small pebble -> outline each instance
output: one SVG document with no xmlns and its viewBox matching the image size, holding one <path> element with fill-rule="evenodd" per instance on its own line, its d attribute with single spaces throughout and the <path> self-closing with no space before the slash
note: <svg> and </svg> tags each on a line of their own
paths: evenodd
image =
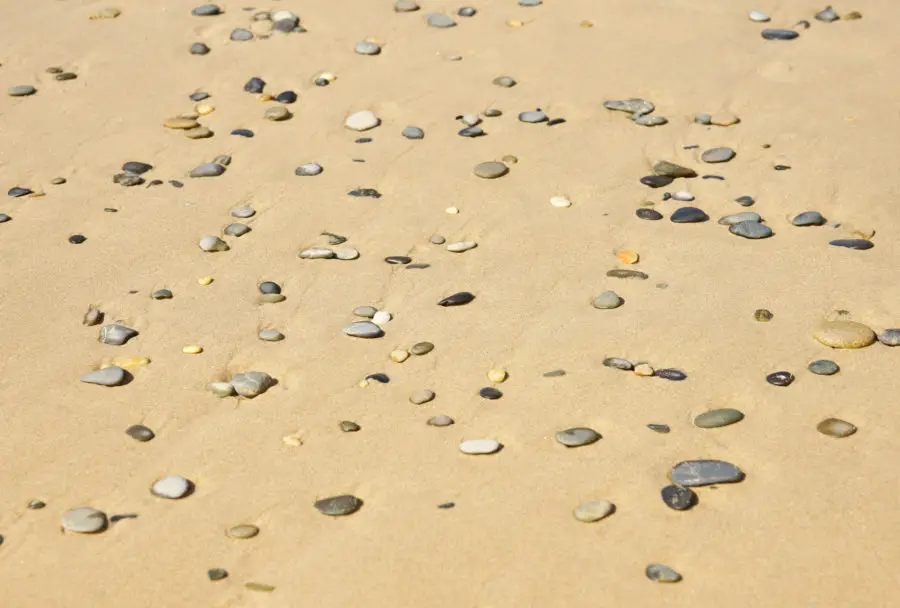
<svg viewBox="0 0 900 608">
<path fill-rule="evenodd" d="M 464 17 L 470 17 L 474 16 L 477 12 L 475 8 L 469 7 L 462 7 L 457 11 L 457 15 Z"/>
<path fill-rule="evenodd" d="M 767 375 L 766 378 L 767 382 L 775 386 L 783 387 L 787 387 L 794 381 L 795 377 L 790 372 L 784 371 L 778 371 Z"/>
<path fill-rule="evenodd" d="M 718 220 L 718 224 L 730 226 L 744 222 L 758 222 L 762 221 L 762 217 L 758 213 L 752 212 L 742 212 L 725 216 L 724 216 Z"/>
<path fill-rule="evenodd" d="M 508 377 L 508 372 L 504 369 L 496 368 L 488 371 L 487 376 L 490 381 L 496 383 L 503 383 Z"/>
<path fill-rule="evenodd" d="M 687 375 L 682 371 L 677 369 L 667 368 L 655 370 L 654 376 L 657 377 L 672 381 L 682 381 L 687 379 Z"/>
<path fill-rule="evenodd" d="M 254 132 L 248 129 L 236 129 L 231 131 L 231 135 L 242 136 L 240 137 L 250 138 L 254 137 Z"/>
<path fill-rule="evenodd" d="M 323 170 L 323 167 L 317 163 L 308 163 L 295 168 L 295 175 L 300 176 L 315 176 L 321 174 Z"/>
<path fill-rule="evenodd" d="M 807 211 L 800 214 L 793 218 L 792 223 L 795 226 L 819 226 L 824 225 L 827 221 L 825 217 L 820 213 L 816 211 Z"/>
<path fill-rule="evenodd" d="M 494 161 L 490 161 L 481 163 L 475 166 L 474 171 L 475 175 L 484 179 L 493 179 L 501 177 L 505 175 L 510 171 L 507 165 L 503 163 Z"/>
<path fill-rule="evenodd" d="M 823 434 L 835 438 L 844 438 L 853 435 L 858 430 L 856 426 L 848 422 L 834 418 L 829 418 L 824 420 L 817 425 L 817 430 Z"/>
<path fill-rule="evenodd" d="M 423 139 L 425 135 L 423 130 L 421 128 L 413 126 L 407 126 L 401 131 L 402 136 L 408 139 Z"/>
<path fill-rule="evenodd" d="M 285 106 L 275 106 L 266 109 L 264 113 L 264 118 L 268 120 L 278 122 L 286 120 L 292 117 L 292 113 Z"/>
<path fill-rule="evenodd" d="M 679 191 L 672 193 L 672 199 L 682 202 L 690 202 L 696 199 L 690 192 Z"/>
<path fill-rule="evenodd" d="M 670 221 L 676 223 L 699 223 L 709 221 L 709 216 L 702 210 L 695 207 L 681 207 L 674 212 L 670 217 Z"/>
<path fill-rule="evenodd" d="M 191 14 L 195 16 L 210 16 L 219 15 L 221 11 L 220 7 L 214 4 L 206 4 L 192 9 Z"/>
<path fill-rule="evenodd" d="M 210 581 L 214 581 L 213 582 L 222 580 L 228 577 L 228 573 L 225 569 L 219 568 L 216 568 L 207 570 L 207 575 Z"/>
<path fill-rule="evenodd" d="M 154 432 L 149 428 L 143 425 L 132 425 L 126 429 L 125 433 L 138 442 L 147 442 L 152 440 L 155 436 Z"/>
<path fill-rule="evenodd" d="M 431 352 L 434 348 L 434 344 L 427 342 L 420 342 L 413 345 L 410 349 L 411 354 L 418 356 L 422 356 Z"/>
<path fill-rule="evenodd" d="M 259 527 L 251 524 L 240 524 L 229 528 L 226 532 L 226 536 L 233 539 L 240 539 L 242 540 L 256 537 L 260 531 Z"/>
<path fill-rule="evenodd" d="M 649 275 L 641 271 L 625 269 L 614 269 L 607 271 L 606 276 L 616 278 L 645 280 L 649 278 Z"/>
<path fill-rule="evenodd" d="M 828 6 L 824 9 L 815 14 L 815 19 L 823 22 L 832 22 L 841 19 L 831 6 Z"/>
<path fill-rule="evenodd" d="M 263 330 L 258 333 L 259 339 L 269 342 L 275 342 L 284 340 L 285 338 L 284 334 L 277 330 Z"/>
<path fill-rule="evenodd" d="M 744 195 L 746 196 L 741 196 L 735 199 L 735 200 L 739 205 L 747 207 L 753 205 L 755 201 L 754 201 L 753 197 Z"/>
<path fill-rule="evenodd" d="M 624 301 L 620 296 L 613 291 L 607 291 L 594 298 L 592 303 L 593 307 L 599 309 L 614 309 L 623 305 Z"/>
<path fill-rule="evenodd" d="M 251 399 L 266 392 L 270 388 L 276 384 L 275 379 L 265 372 L 253 371 L 237 373 L 232 375 L 230 384 L 238 395 L 245 398 Z"/>
<path fill-rule="evenodd" d="M 663 434 L 668 434 L 670 431 L 670 426 L 663 424 L 657 424 L 651 423 L 646 426 L 655 432 Z"/>
<path fill-rule="evenodd" d="M 900 345 L 900 329 L 896 328 L 887 329 L 877 334 L 877 338 L 880 343 L 892 347 Z"/>
<path fill-rule="evenodd" d="M 452 18 L 445 14 L 441 13 L 431 13 L 427 15 L 426 21 L 429 26 L 437 28 L 448 28 L 456 26 L 456 22 Z"/>
<path fill-rule="evenodd" d="M 442 427 L 449 426 L 454 424 L 454 420 L 450 417 L 446 415 L 438 415 L 430 418 L 427 422 L 428 425 L 438 427 Z"/>
<path fill-rule="evenodd" d="M 204 43 L 198 42 L 192 44 L 189 49 L 189 53 L 195 55 L 204 55 L 208 54 L 211 50 L 209 46 Z"/>
<path fill-rule="evenodd" d="M 201 250 L 208 252 L 222 252 L 230 250 L 228 244 L 217 236 L 207 236 L 200 240 L 198 244 Z"/>
<path fill-rule="evenodd" d="M 430 402 L 435 399 L 436 396 L 434 392 L 428 389 L 421 389 L 413 392 L 409 397 L 410 403 L 417 405 L 422 405 L 426 403 Z"/>
<path fill-rule="evenodd" d="M 349 433 L 353 432 L 357 432 L 361 430 L 361 426 L 356 423 L 351 421 L 341 421 L 339 426 L 342 432 Z"/>
<path fill-rule="evenodd" d="M 284 91 L 276 96 L 274 99 L 276 102 L 284 104 L 291 104 L 296 102 L 298 97 L 294 91 Z"/>
<path fill-rule="evenodd" d="M 772 312 L 766 309 L 759 309 L 755 311 L 754 316 L 755 320 L 759 322 L 768 322 L 772 320 L 774 316 Z"/>
<path fill-rule="evenodd" d="M 664 216 L 656 210 L 648 208 L 640 208 L 636 210 L 636 216 L 639 218 L 644 220 L 655 221 L 663 219 Z"/>
<path fill-rule="evenodd" d="M 402 363 L 408 359 L 411 353 L 403 349 L 395 349 L 389 353 L 389 358 L 393 361 L 397 363 Z"/>
<path fill-rule="evenodd" d="M 520 113 L 518 118 L 521 122 L 532 123 L 538 123 L 543 122 L 548 120 L 547 114 L 538 109 L 533 111 L 527 111 Z"/>
<path fill-rule="evenodd" d="M 359 510 L 363 504 L 362 500 L 352 495 L 340 495 L 319 500 L 314 503 L 315 508 L 320 512 L 326 515 L 333 516 L 344 516 L 352 514 Z"/>
<path fill-rule="evenodd" d="M 248 206 L 239 206 L 231 209 L 230 214 L 234 217 L 244 219 L 252 217 L 256 214 L 255 210 Z"/>
<path fill-rule="evenodd" d="M 384 335 L 383 331 L 377 324 L 367 321 L 358 321 L 352 323 L 344 328 L 343 330 L 346 335 L 353 337 L 369 339 L 378 338 Z"/>
<path fill-rule="evenodd" d="M 133 329 L 117 323 L 114 323 L 103 326 L 100 331 L 99 337 L 99 341 L 105 344 L 117 346 L 126 344 L 129 340 L 138 335 L 137 331 Z"/>
<path fill-rule="evenodd" d="M 818 325 L 813 332 L 813 337 L 819 342 L 832 348 L 843 349 L 853 349 L 866 347 L 874 343 L 877 338 L 875 332 L 870 328 L 860 323 L 851 321 L 826 321 Z"/>
<path fill-rule="evenodd" d="M 775 233 L 766 225 L 756 221 L 743 221 L 729 226 L 729 232 L 738 236 L 749 239 L 754 240 L 762 239 L 770 237 Z"/>
<path fill-rule="evenodd" d="M 243 28 L 236 28 L 231 32 L 230 39 L 233 41 L 248 41 L 254 38 L 253 34 L 250 30 Z"/>
<path fill-rule="evenodd" d="M 374 42 L 370 41 L 361 41 L 355 45 L 355 53 L 362 55 L 376 55 L 380 54 L 381 50 L 380 45 Z"/>
<path fill-rule="evenodd" d="M 476 299 L 474 295 L 468 292 L 459 292 L 441 299 L 438 303 L 439 306 L 446 307 L 451 307 L 464 305 L 469 303 Z"/>
<path fill-rule="evenodd" d="M 499 399 L 504 395 L 501 391 L 493 387 L 485 387 L 479 390 L 479 396 L 485 399 L 490 400 L 495 400 Z"/>
<path fill-rule="evenodd" d="M 647 567 L 645 572 L 648 579 L 655 582 L 664 583 L 675 583 L 682 580 L 682 576 L 670 567 L 663 564 L 652 564 Z"/>
<path fill-rule="evenodd" d="M 765 29 L 760 33 L 764 39 L 771 40 L 791 40 L 800 36 L 796 31 L 785 29 Z"/>
<path fill-rule="evenodd" d="M 572 204 L 570 200 L 564 196 L 554 196 L 550 198 L 550 202 L 551 206 L 559 208 L 569 208 Z"/>
<path fill-rule="evenodd" d="M 598 521 L 608 516 L 614 512 L 615 508 L 613 504 L 606 500 L 596 500 L 583 503 L 574 509 L 573 514 L 576 520 L 583 522 L 590 523 Z"/>
<path fill-rule="evenodd" d="M 33 191 L 27 188 L 17 187 L 12 187 L 8 192 L 8 196 L 15 198 L 22 197 L 33 193 Z"/>
<path fill-rule="evenodd" d="M 69 243 L 74 244 L 80 244 L 84 243 L 87 239 L 84 235 L 77 234 L 71 235 L 68 239 Z"/>
<path fill-rule="evenodd" d="M 634 369 L 633 363 L 623 358 L 612 357 L 604 359 L 603 364 L 604 366 L 625 371 L 630 371 Z"/>
<path fill-rule="evenodd" d="M 467 440 L 462 442 L 459 447 L 460 451 L 466 454 L 473 455 L 484 455 L 496 453 L 503 447 L 501 443 L 493 439 L 476 439 L 472 440 Z"/>
<path fill-rule="evenodd" d="M 38 510 L 42 509 L 46 507 L 46 502 L 39 500 L 30 500 L 26 506 L 30 510 Z"/>
<path fill-rule="evenodd" d="M 840 371 L 840 367 L 834 361 L 828 360 L 817 360 L 812 362 L 808 366 L 808 370 L 813 373 L 819 375 L 832 375 L 837 373 Z"/>
<path fill-rule="evenodd" d="M 755 22 L 766 22 L 770 21 L 770 17 L 765 13 L 758 10 L 754 10 L 749 12 L 749 19 Z"/>
<path fill-rule="evenodd" d="M 586 446 L 594 443 L 601 439 L 601 435 L 592 429 L 584 427 L 574 427 L 556 433 L 556 438 L 559 443 L 569 448 Z"/>
<path fill-rule="evenodd" d="M 697 496 L 690 488 L 672 484 L 665 487 L 661 490 L 661 496 L 665 505 L 674 510 L 680 511 L 687 510 L 696 504 Z"/>
<path fill-rule="evenodd" d="M 161 498 L 174 499 L 178 499 L 182 498 L 191 492 L 193 483 L 183 477 L 176 475 L 170 475 L 155 482 L 151 487 L 151 493 Z"/>
</svg>

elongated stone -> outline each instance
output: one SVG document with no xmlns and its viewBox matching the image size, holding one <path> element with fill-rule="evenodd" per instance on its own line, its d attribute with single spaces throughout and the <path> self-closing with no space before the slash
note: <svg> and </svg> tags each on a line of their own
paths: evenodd
<svg viewBox="0 0 900 608">
<path fill-rule="evenodd" d="M 739 422 L 744 418 L 744 414 L 738 410 L 730 408 L 723 408 L 709 411 L 701 414 L 695 417 L 694 422 L 695 426 L 702 428 L 717 428 L 733 424 Z"/>
<path fill-rule="evenodd" d="M 745 221 L 758 222 L 762 221 L 761 217 L 758 213 L 752 212 L 742 212 L 725 216 L 724 216 L 718 220 L 718 224 L 729 226 L 737 224 Z"/>
<path fill-rule="evenodd" d="M 717 147 L 719 148 L 714 148 L 704 151 L 701 155 L 701 160 L 707 163 L 720 163 L 727 162 L 734 158 L 736 154 L 733 149 L 725 147 Z"/>
<path fill-rule="evenodd" d="M 855 434 L 858 430 L 856 426 L 846 421 L 834 418 L 829 418 L 824 420 L 817 425 L 817 430 L 821 433 L 828 436 L 836 438 L 844 438 Z"/>
<path fill-rule="evenodd" d="M 594 430 L 586 427 L 574 427 L 556 433 L 556 438 L 558 442 L 570 448 L 575 447 L 579 447 L 589 445 L 594 443 L 601 439 L 601 435 Z"/>
<path fill-rule="evenodd" d="M 343 330 L 346 335 L 353 337 L 369 339 L 378 338 L 384 335 L 383 330 L 377 325 L 368 321 L 356 321 L 345 327 Z"/>
<path fill-rule="evenodd" d="M 604 358 L 603 365 L 608 367 L 625 371 L 629 371 L 634 368 L 633 363 L 625 359 L 616 357 Z"/>
<path fill-rule="evenodd" d="M 640 178 L 640 183 L 654 189 L 670 185 L 674 180 L 674 178 L 663 175 L 651 175 Z"/>
<path fill-rule="evenodd" d="M 674 223 L 699 223 L 708 221 L 709 217 L 704 211 L 698 208 L 689 206 L 679 208 L 670 216 L 670 220 Z"/>
<path fill-rule="evenodd" d="M 606 276 L 614 278 L 646 280 L 650 276 L 641 271 L 625 269 L 612 269 L 606 272 Z"/>
<path fill-rule="evenodd" d="M 468 292 L 459 292 L 441 299 L 438 303 L 439 306 L 446 307 L 461 306 L 469 303 L 476 299 L 474 295 Z"/>
<path fill-rule="evenodd" d="M 667 124 L 668 120 L 664 116 L 648 115 L 634 116 L 634 123 L 638 125 L 651 127 L 654 126 L 661 126 Z"/>
<path fill-rule="evenodd" d="M 495 179 L 506 175 L 509 171 L 508 166 L 502 162 L 488 161 L 476 165 L 473 171 L 476 176 L 485 179 Z"/>
<path fill-rule="evenodd" d="M 155 435 L 151 429 L 143 425 L 132 425 L 124 432 L 138 442 L 147 442 L 152 440 L 155 436 Z"/>
<path fill-rule="evenodd" d="M 681 462 L 675 465 L 670 474 L 670 478 L 674 483 L 687 487 L 695 487 L 715 484 L 739 482 L 744 479 L 744 473 L 736 466 L 728 462 L 717 460 L 694 460 Z"/>
<path fill-rule="evenodd" d="M 462 442 L 459 447 L 460 451 L 466 454 L 473 455 L 486 455 L 498 452 L 503 446 L 497 441 L 493 439 L 475 439 L 473 440 L 467 440 Z"/>
<path fill-rule="evenodd" d="M 363 501 L 357 497 L 352 495 L 340 495 L 317 500 L 314 504 L 315 508 L 320 512 L 326 515 L 333 516 L 344 516 L 352 514 L 358 511 L 363 505 Z"/>
<path fill-rule="evenodd" d="M 30 85 L 19 85 L 8 88 L 8 95 L 15 97 L 21 97 L 33 95 L 37 92 L 36 88 Z"/>
<path fill-rule="evenodd" d="M 434 344 L 427 342 L 420 342 L 413 345 L 410 349 L 411 354 L 418 356 L 420 356 L 430 353 L 434 348 Z"/>
<path fill-rule="evenodd" d="M 622 100 L 609 100 L 604 102 L 603 105 L 606 109 L 640 115 L 652 113 L 655 109 L 654 104 L 648 100 L 637 98 Z"/>
<path fill-rule="evenodd" d="M 583 503 L 574 509 L 573 514 L 576 520 L 589 523 L 598 521 L 607 517 L 614 512 L 615 506 L 610 501 L 604 500 L 596 500 Z"/>
<path fill-rule="evenodd" d="M 259 527 L 251 524 L 240 524 L 227 529 L 226 534 L 229 538 L 238 539 L 248 539 L 256 537 L 260 532 Z"/>
<path fill-rule="evenodd" d="M 795 31 L 786 29 L 765 29 L 761 32 L 761 36 L 765 39 L 770 40 L 791 40 L 799 37 L 799 33 Z"/>
<path fill-rule="evenodd" d="M 221 164 L 211 162 L 202 164 L 192 170 L 189 175 L 192 178 L 213 177 L 222 175 L 227 169 Z"/>
<path fill-rule="evenodd" d="M 410 402 L 416 405 L 422 405 L 426 403 L 430 402 L 435 399 L 435 395 L 434 391 L 427 389 L 422 389 L 413 392 L 410 396 L 409 399 Z"/>
<path fill-rule="evenodd" d="M 297 256 L 303 259 L 330 259 L 335 257 L 335 253 L 332 249 L 320 247 L 316 247 L 302 250 Z"/>
<path fill-rule="evenodd" d="M 857 250 L 867 250 L 873 248 L 874 244 L 870 241 L 866 239 L 838 239 L 830 241 L 829 245 L 839 247 Z"/>
<path fill-rule="evenodd" d="M 813 335 L 815 339 L 826 346 L 838 349 L 853 349 L 866 347 L 874 343 L 876 339 L 876 334 L 872 329 L 861 323 L 850 321 L 825 321 L 815 328 Z"/>
<path fill-rule="evenodd" d="M 682 576 L 672 568 L 663 564 L 652 564 L 647 567 L 645 572 L 648 579 L 655 582 L 664 583 L 675 583 L 682 580 Z"/>
<path fill-rule="evenodd" d="M 447 251 L 458 253 L 467 251 L 473 249 L 477 247 L 477 243 L 473 241 L 464 241 L 450 244 L 446 246 Z"/>
</svg>

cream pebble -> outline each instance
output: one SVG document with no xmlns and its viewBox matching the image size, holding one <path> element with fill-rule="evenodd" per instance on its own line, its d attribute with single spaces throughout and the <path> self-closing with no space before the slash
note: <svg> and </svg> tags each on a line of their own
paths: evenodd
<svg viewBox="0 0 900 608">
<path fill-rule="evenodd" d="M 460 213 L 460 211 L 458 207 L 452 206 L 451 207 L 447 207 L 445 210 L 446 213 L 452 215 L 456 215 Z"/>
<path fill-rule="evenodd" d="M 403 349 L 396 349 L 390 352 L 389 358 L 393 361 L 397 363 L 401 363 L 405 361 L 410 357 L 410 353 Z"/>
<path fill-rule="evenodd" d="M 508 374 L 506 370 L 501 368 L 496 368 L 488 371 L 487 375 L 490 381 L 496 383 L 502 383 L 508 378 Z"/>
<path fill-rule="evenodd" d="M 203 352 L 203 348 L 198 345 L 190 345 L 183 347 L 182 352 L 185 354 L 199 354 Z"/>
<path fill-rule="evenodd" d="M 381 326 L 385 325 L 391 321 L 393 317 L 391 313 L 387 311 L 380 310 L 373 315 L 372 322 L 377 325 Z"/>
<path fill-rule="evenodd" d="M 569 208 L 572 204 L 570 200 L 564 196 L 554 196 L 550 198 L 550 203 L 553 207 L 560 208 Z"/>
</svg>

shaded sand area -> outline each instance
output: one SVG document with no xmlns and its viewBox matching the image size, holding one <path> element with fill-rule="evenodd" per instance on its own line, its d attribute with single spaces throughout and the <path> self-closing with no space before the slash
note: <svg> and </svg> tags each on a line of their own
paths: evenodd
<svg viewBox="0 0 900 608">
<path fill-rule="evenodd" d="M 899 351 L 879 342 L 857 350 L 829 349 L 812 336 L 823 319 L 854 320 L 879 331 L 900 326 L 895 163 L 898 154 L 896 7 L 888 0 L 858 0 L 834 10 L 861 12 L 861 20 L 815 21 L 818 3 L 643 0 L 627 3 L 549 0 L 537 7 L 483 0 L 472 17 L 457 16 L 458 4 L 425 2 L 418 12 L 396 13 L 390 0 L 279 1 L 250 10 L 226 0 L 218 16 L 192 16 L 196 4 L 179 0 L 104 4 L 68 1 L 5 4 L 6 41 L 0 59 L 3 88 L 32 84 L 33 96 L 0 98 L 0 184 L 46 195 L 5 198 L 0 211 L 13 219 L 0 225 L 3 423 L 0 427 L 0 574 L 5 606 L 396 606 L 496 608 L 530 606 L 895 606 L 892 574 L 898 559 L 896 370 Z M 676 512 L 660 499 L 674 465 L 693 458 L 726 460 L 747 475 L 741 482 L 698 488 L 694 507 Z M 228 39 L 262 10 L 290 10 L 305 30 L 241 42 Z M 270 374 L 278 383 L 254 399 L 217 398 L 206 385 L 252 369 Z M 62 514 L 84 505 L 120 516 L 98 535 L 60 533 Z M 188 95 L 200 91 L 215 110 L 197 119 L 215 135 L 193 141 L 162 123 L 195 107 Z M 131 358 L 147 358 L 126 385 L 109 388 L 78 382 L 83 373 Z M 370 305 L 394 315 L 377 340 L 348 337 L 354 307 Z M 99 327 L 81 325 L 89 306 L 139 333 L 122 346 L 98 342 Z M 661 159 L 726 179 L 681 178 L 658 190 L 639 183 Z M 757 212 L 775 235 L 758 241 L 738 237 L 715 220 L 739 212 Z M 254 75 L 266 81 L 265 93 L 297 92 L 289 121 L 265 120 L 266 109 L 281 106 L 242 89 Z M 642 127 L 603 101 L 649 99 L 669 124 Z M 362 255 L 357 260 L 299 259 L 298 251 L 331 245 L 324 231 L 343 236 Z M 602 365 L 609 356 L 683 371 L 685 381 L 643 376 Z M 172 501 L 149 492 L 156 479 L 177 474 L 195 484 L 191 495 Z M 363 507 L 343 518 L 320 514 L 315 501 L 339 495 L 358 496 Z M 717 408 L 738 409 L 745 419 L 723 428 L 698 428 L 695 416 Z M 593 428 L 603 439 L 574 449 L 561 445 L 555 434 L 571 427 Z M 126 160 L 150 163 L 144 184 L 128 187 L 112 182 Z M 572 517 L 575 507 L 598 499 L 615 504 L 615 512 L 591 524 Z M 764 40 L 762 28 L 791 28 L 802 18 L 812 23 L 795 41 Z M 219 177 L 189 178 L 190 170 L 223 154 L 233 158 Z M 859 428 L 849 438 L 826 437 L 816 425 L 833 416 Z M 347 115 L 372 110 L 381 125 L 362 134 L 344 127 Z M 472 168 L 510 155 L 507 176 L 481 180 Z M 670 586 L 647 580 L 649 564 L 666 564 L 684 578 Z M 460 443 L 493 438 L 504 447 L 492 455 L 465 455 Z M 710 222 L 679 224 L 668 218 L 686 204 L 704 210 Z M 694 123 L 697 113 L 732 113 L 741 121 L 725 128 Z M 388 355 L 424 340 L 435 350 L 397 364 Z M 460 137 L 465 114 L 483 116 L 484 137 Z M 699 156 L 717 146 L 737 151 L 730 162 L 708 165 Z M 280 284 L 284 302 L 260 303 L 259 282 Z M 802 211 L 820 211 L 827 225 L 796 227 L 790 220 Z M 869 251 L 830 246 L 829 241 L 863 236 L 875 244 Z M 815 359 L 832 359 L 841 372 L 827 377 L 806 370 Z M 206 236 L 222 236 L 231 249 L 209 254 L 197 245 Z M 261 529 L 253 539 L 231 539 L 225 531 L 241 523 Z M 521 122 L 518 114 L 538 108 L 560 124 Z M 625 304 L 600 310 L 591 301 L 611 289 Z M 139 443 L 124 432 L 137 423 L 152 429 L 155 439 Z M 458 24 L 444 29 L 425 24 L 430 12 L 443 12 Z M 475 294 L 463 307 L 435 305 L 457 291 Z M 647 280 L 607 277 L 611 269 L 646 272 Z M 478 244 L 457 254 L 429 239 Z M 232 221 L 253 229 L 237 239 L 221 232 Z M 778 370 L 794 374 L 789 387 L 766 382 Z M 368 38 L 382 46 L 377 56 L 354 52 Z M 257 212 L 247 220 L 233 218 L 229 210 L 246 204 Z M 427 268 L 384 263 L 387 256 L 406 256 Z M 307 162 L 323 166 L 320 176 L 294 175 Z M 417 406 L 408 397 L 427 388 L 436 398 Z M 45 70 L 54 65 L 78 77 L 61 82 Z M 89 19 L 108 5 L 122 10 L 116 18 Z M 347 196 L 356 188 L 376 189 L 382 198 Z M 658 222 L 638 218 L 642 206 L 666 217 Z M 662 199 L 678 190 L 691 193 L 691 203 Z M 450 427 L 426 425 L 437 414 L 456 420 Z M 747 19 L 752 8 L 769 13 L 769 24 Z M 613 253 L 638 252 L 637 264 L 623 264 Z M 262 341 L 260 330 L 279 330 L 284 341 Z M 423 140 L 400 135 L 408 125 L 423 129 Z M 338 77 L 325 87 L 313 83 L 323 71 Z M 491 369 L 506 369 L 508 380 L 492 384 Z M 513 88 L 491 84 L 498 75 L 516 79 Z M 503 392 L 498 400 L 478 396 L 486 386 Z M 188 53 L 198 41 L 212 49 L 205 56 Z M 156 301 L 150 294 L 165 287 L 175 297 Z M 212 582 L 206 571 L 220 568 L 229 576 Z M 379 371 L 391 382 L 359 382 Z"/>
</svg>

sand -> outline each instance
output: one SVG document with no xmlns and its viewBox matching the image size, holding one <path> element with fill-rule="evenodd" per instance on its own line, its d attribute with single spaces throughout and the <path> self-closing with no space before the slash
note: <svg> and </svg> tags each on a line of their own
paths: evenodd
<svg viewBox="0 0 900 608">
<path fill-rule="evenodd" d="M 309 32 L 234 44 L 227 35 L 249 21 L 240 3 L 224 2 L 222 17 L 194 18 L 186 1 L 121 2 L 117 20 L 88 20 L 104 4 L 73 1 L 7 6 L 1 71 L 4 87 L 33 83 L 40 91 L 29 98 L 0 97 L 0 184 L 44 189 L 46 197 L 3 200 L 12 221 L 0 227 L 3 423 L 0 427 L 0 572 L 4 606 L 509 606 L 894 606 L 892 574 L 898 550 L 895 383 L 897 352 L 878 344 L 860 351 L 831 351 L 811 339 L 814 324 L 840 309 L 876 329 L 900 325 L 895 170 L 897 143 L 895 11 L 889 0 L 857 0 L 837 11 L 861 10 L 863 20 L 814 25 L 793 42 L 765 42 L 746 12 L 761 8 L 784 28 L 824 7 L 816 3 L 550 0 L 537 9 L 483 0 L 476 16 L 447 31 L 424 26 L 426 11 L 456 12 L 457 4 L 424 2 L 420 13 L 394 14 L 390 1 L 275 2 L 270 8 L 296 11 Z M 659 158 L 704 170 L 698 153 L 716 145 L 737 149 L 737 159 L 709 169 L 728 181 L 689 180 L 698 205 L 713 218 L 743 210 L 731 200 L 748 193 L 777 235 L 761 242 L 738 239 L 717 225 L 638 221 L 633 210 L 646 199 L 668 214 L 677 207 L 637 182 Z M 673 464 L 689 458 L 719 458 L 739 465 L 748 475 L 743 483 L 698 490 L 700 505 L 685 513 L 668 510 L 658 495 Z M 251 368 L 270 372 L 280 384 L 254 400 L 215 399 L 204 385 Z M 208 90 L 217 111 L 200 119 L 216 136 L 195 142 L 160 126 L 167 117 L 192 109 L 188 94 Z M 850 230 L 791 227 L 786 217 L 811 209 L 854 229 L 878 231 L 867 253 L 826 246 Z M 95 536 L 60 535 L 61 513 L 80 506 L 136 515 Z M 263 121 L 264 104 L 241 88 L 251 75 L 301 96 L 288 123 Z M 114 357 L 149 356 L 129 386 L 109 389 L 78 383 L 79 375 Z M 232 222 L 228 210 L 239 203 L 257 208 L 252 231 L 219 255 L 201 252 L 196 242 Z M 395 313 L 384 338 L 371 342 L 342 335 L 354 307 L 368 303 Z M 141 332 L 124 347 L 104 346 L 80 321 L 90 304 Z M 649 98 L 670 124 L 646 129 L 602 108 L 604 99 Z M 363 254 L 356 262 L 299 260 L 298 250 L 326 244 L 322 230 L 345 235 Z M 607 355 L 683 369 L 690 378 L 678 384 L 603 368 Z M 183 180 L 186 187 L 122 188 L 110 179 L 128 159 L 153 163 L 151 178 Z M 334 520 L 314 510 L 315 500 L 347 492 L 365 500 L 358 514 Z M 180 474 L 197 484 L 189 498 L 168 502 L 149 494 L 154 479 Z M 639 251 L 647 282 L 606 278 L 622 247 Z M 358 145 L 342 120 L 365 108 L 382 118 L 372 144 Z M 738 407 L 747 418 L 724 429 L 695 429 L 692 417 L 714 407 Z M 553 439 L 558 429 L 587 425 L 604 435 L 595 445 L 567 451 Z M 478 140 L 460 138 L 455 115 L 502 108 Z M 616 504 L 615 514 L 591 525 L 572 518 L 576 505 L 601 498 Z M 225 176 L 191 181 L 186 172 L 222 153 L 235 157 Z M 476 396 L 492 366 L 509 370 L 502 400 L 487 402 Z M 509 175 L 489 182 L 471 175 L 475 164 L 517 155 Z M 852 438 L 834 440 L 815 432 L 818 422 L 834 415 L 860 427 Z M 496 456 L 464 456 L 460 440 L 493 437 L 506 446 Z M 691 124 L 695 112 L 735 112 L 743 122 L 728 129 Z M 425 339 L 437 345 L 432 354 L 393 364 L 387 353 Z M 676 586 L 649 582 L 643 568 L 658 561 L 685 576 Z M 518 123 L 516 113 L 538 107 L 568 122 L 554 127 Z M 287 301 L 258 305 L 256 282 L 279 281 Z M 460 255 L 427 243 L 433 233 L 479 246 Z M 626 299 L 619 310 L 595 310 L 589 301 L 610 288 Z M 434 303 L 462 289 L 478 296 L 468 307 L 444 309 Z M 843 370 L 834 377 L 812 376 L 806 364 L 831 357 Z M 224 530 L 242 522 L 262 528 L 253 540 L 229 540 Z M 369 36 L 384 44 L 379 57 L 357 56 L 352 47 Z M 158 434 L 150 443 L 135 443 L 123 430 L 141 422 Z M 410 270 L 384 264 L 387 255 L 409 255 L 430 269 Z M 788 389 L 768 385 L 765 375 L 785 368 L 798 377 Z M 43 69 L 54 64 L 77 72 L 78 80 L 57 83 Z M 413 406 L 406 397 L 422 387 L 438 393 L 428 405 Z M 294 168 L 311 161 L 326 167 L 318 177 L 294 177 Z M 256 333 L 269 327 L 286 333 L 283 343 L 262 343 Z M 391 384 L 358 387 L 361 377 L 382 370 Z M 356 187 L 378 188 L 380 200 L 346 197 Z M 456 418 L 448 429 L 424 425 L 436 413 Z M 339 75 L 328 88 L 310 83 L 324 69 Z M 425 129 L 421 142 L 399 136 L 408 124 Z M 213 47 L 204 58 L 186 52 L 198 40 Z M 500 74 L 519 80 L 511 90 L 490 84 Z M 156 302 L 148 294 L 166 286 L 176 296 Z M 211 583 L 209 568 L 226 568 L 230 578 Z M 753 320 L 758 307 L 775 313 L 769 324 Z M 240 126 L 257 132 L 250 140 L 227 135 Z M 361 432 L 341 433 L 340 420 L 359 422 Z M 652 433 L 646 423 L 668 423 L 670 435 Z M 244 588 L 248 581 L 275 586 L 269 593 Z M 570 197 L 570 209 L 548 204 L 555 195 Z M 300 432 L 303 445 L 287 446 L 281 437 Z M 35 497 L 49 505 L 38 512 L 24 508 Z M 73 232 L 89 237 L 81 246 L 66 242 Z M 201 356 L 181 353 L 189 344 L 203 345 Z M 559 379 L 541 376 L 555 367 L 569 372 Z"/>
</svg>

